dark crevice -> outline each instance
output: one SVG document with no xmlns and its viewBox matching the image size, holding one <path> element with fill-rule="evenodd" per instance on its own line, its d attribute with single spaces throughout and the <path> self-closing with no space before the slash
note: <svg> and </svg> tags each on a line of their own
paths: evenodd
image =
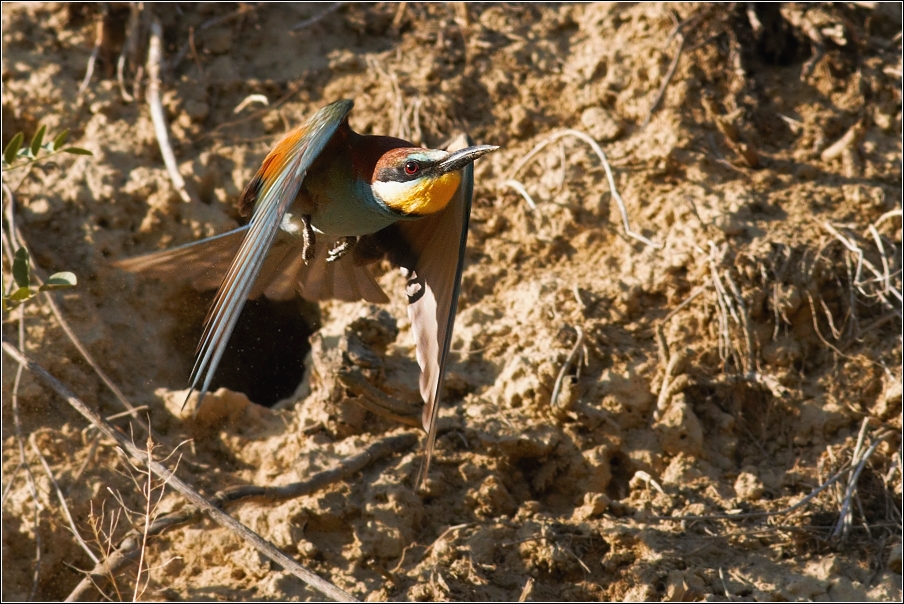
<svg viewBox="0 0 904 604">
<path fill-rule="evenodd" d="M 245 394 L 255 403 L 269 407 L 282 399 L 292 395 L 304 377 L 304 359 L 310 350 L 309 337 L 319 326 L 319 310 L 317 305 L 300 299 L 285 301 L 272 301 L 262 297 L 246 302 L 212 382 L 210 392 L 222 387 Z M 194 351 L 203 331 L 203 315 L 188 317 L 185 332 L 175 335 L 180 347 L 184 346 L 186 351 Z M 202 299 L 196 307 L 207 309 L 212 301 L 214 291 L 198 295 Z"/>
</svg>

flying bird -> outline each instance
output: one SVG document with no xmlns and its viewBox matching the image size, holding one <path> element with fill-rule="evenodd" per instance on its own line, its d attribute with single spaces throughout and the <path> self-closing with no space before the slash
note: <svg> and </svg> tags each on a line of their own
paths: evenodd
<svg viewBox="0 0 904 604">
<path fill-rule="evenodd" d="M 290 132 L 271 150 L 239 199 L 239 211 L 250 218 L 249 224 L 222 234 L 167 250 L 116 262 L 120 268 L 157 277 L 186 280 L 199 289 L 219 288 L 207 317 L 190 380 L 190 390 L 206 394 L 246 300 L 263 295 L 272 299 L 289 299 L 297 293 L 311 301 L 331 299 L 385 303 L 389 300 L 367 266 L 386 257 L 402 270 L 420 374 L 420 392 L 425 404 L 421 420 L 427 435 L 425 454 L 416 482 L 419 487 L 426 478 L 435 443 L 438 409 L 459 294 L 473 192 L 473 161 L 499 147 L 486 145 L 467 146 L 470 141 L 459 141 L 446 150 L 423 149 L 399 138 L 356 134 L 348 124 L 353 101 L 341 100 L 322 108 L 301 126 Z"/>
</svg>

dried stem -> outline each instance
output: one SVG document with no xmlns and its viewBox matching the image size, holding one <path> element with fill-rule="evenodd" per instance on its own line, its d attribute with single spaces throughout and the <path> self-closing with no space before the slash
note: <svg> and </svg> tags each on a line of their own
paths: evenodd
<svg viewBox="0 0 904 604">
<path fill-rule="evenodd" d="M 136 467 L 138 471 L 146 474 L 147 480 L 142 490 L 145 497 L 145 509 L 143 515 L 144 525 L 141 534 L 141 544 L 139 550 L 138 566 L 136 575 L 133 601 L 137 602 L 144 593 L 144 589 L 141 588 L 141 576 L 148 544 L 149 530 L 152 514 L 162 498 L 164 493 L 165 482 L 159 487 L 160 493 L 156 503 L 152 503 L 154 487 L 153 482 L 153 472 L 149 469 L 143 471 Z M 145 450 L 148 460 L 153 459 L 154 442 L 152 438 L 148 437 Z M 145 568 L 145 589 L 150 582 L 150 568 Z"/>
<path fill-rule="evenodd" d="M 679 39 L 679 45 L 671 62 L 668 70 L 662 82 L 655 98 L 646 117 L 641 125 L 641 129 L 645 128 L 649 123 L 653 115 L 658 108 L 664 96 L 666 90 L 670 82 L 674 75 L 686 42 L 686 38 L 680 31 L 676 34 Z"/>
<path fill-rule="evenodd" d="M 278 487 L 267 487 L 247 486 L 230 488 L 217 493 L 209 503 L 217 508 L 222 509 L 246 502 L 274 503 L 304 496 L 319 491 L 340 480 L 346 479 L 382 458 L 411 447 L 418 440 L 413 433 L 405 433 L 380 440 L 357 455 L 342 461 L 336 467 L 319 473 L 305 481 Z M 104 564 L 95 566 L 70 595 L 70 599 L 76 600 L 97 581 L 104 580 L 134 561 L 139 554 L 139 540 L 158 535 L 168 530 L 202 520 L 205 511 L 194 504 L 174 513 L 162 515 L 146 526 L 144 533 L 133 530 L 122 539 L 119 545 L 106 559 Z"/>
<path fill-rule="evenodd" d="M 555 409 L 564 410 L 564 408 L 560 408 L 558 404 L 558 399 L 567 371 L 575 361 L 580 351 L 584 341 L 585 335 L 584 331 L 578 326 L 574 326 L 577 333 L 577 338 L 566 360 L 562 366 L 556 380 L 550 401 L 550 406 Z"/>
<path fill-rule="evenodd" d="M 865 453 L 861 454 L 870 422 L 869 418 L 864 418 L 852 455 L 851 465 L 855 469 L 848 481 L 838 521 L 832 534 L 833 538 L 843 538 L 847 533 L 850 527 L 852 519 L 851 508 L 851 503 L 856 491 L 857 482 L 866 462 L 883 440 L 882 437 L 876 440 Z"/>
<path fill-rule="evenodd" d="M 148 77 L 147 92 L 147 99 L 150 109 L 156 137 L 169 175 L 173 185 L 184 202 L 189 203 L 194 200 L 186 189 L 186 183 L 179 170 L 169 139 L 168 128 L 161 100 L 161 85 L 160 76 L 162 57 L 162 28 L 159 20 L 155 16 L 151 22 L 150 38 L 147 62 Z"/>
<path fill-rule="evenodd" d="M 125 82 L 125 72 L 126 62 L 130 60 L 135 63 L 138 47 L 142 12 L 144 8 L 144 2 L 132 2 L 130 5 L 130 14 L 126 30 L 126 37 L 121 52 L 117 61 L 117 80 L 123 100 L 128 103 L 134 102 L 135 96 L 128 91 Z M 141 77 L 135 77 L 135 91 L 137 92 L 138 83 Z"/>
<path fill-rule="evenodd" d="M 93 74 L 98 56 L 103 45 L 104 37 L 104 15 L 102 13 L 98 15 L 96 26 L 95 44 L 87 64 L 86 73 L 79 87 L 77 94 L 77 102 L 81 102 L 81 99 L 89 84 Z"/>
<path fill-rule="evenodd" d="M 701 294 L 705 292 L 710 283 L 698 287 L 683 301 L 676 307 L 663 319 L 662 323 L 665 323 L 677 314 L 681 310 L 688 305 Z"/>
<path fill-rule="evenodd" d="M 150 426 L 135 413 L 137 409 L 127 398 L 121 390 L 105 372 L 100 367 L 74 332 L 68 322 L 64 317 L 51 292 L 45 290 L 44 297 L 56 319 L 71 342 L 82 356 L 117 399 L 134 417 L 136 422 L 144 429 L 146 433 L 151 434 Z M 29 256 L 32 260 L 33 275 L 40 285 L 44 281 L 41 267 L 34 263 L 33 256 L 23 233 L 13 225 L 11 229 L 16 235 L 16 239 L 19 247 L 23 247 L 29 252 Z M 14 214 L 9 207 L 7 213 L 9 218 Z M 10 218 L 10 225 L 14 224 Z"/>
<path fill-rule="evenodd" d="M 501 187 L 508 187 L 513 189 L 521 195 L 533 212 L 538 212 L 538 207 L 522 183 L 514 179 L 509 179 L 501 183 Z"/>
<path fill-rule="evenodd" d="M 106 436 L 112 439 L 133 458 L 145 466 L 206 513 L 211 519 L 234 533 L 292 574 L 333 600 L 340 601 L 356 601 L 351 595 L 326 581 L 288 557 L 272 544 L 225 513 L 199 494 L 196 490 L 173 474 L 170 470 L 158 462 L 148 458 L 144 451 L 135 446 L 128 438 L 73 394 L 58 380 L 4 339 L 2 345 L 4 352 L 34 373 L 47 385 L 61 396 L 77 411 L 92 423 Z"/>
<path fill-rule="evenodd" d="M 199 33 L 211 28 L 228 22 L 254 12 L 258 9 L 260 5 L 240 4 L 239 8 L 234 12 L 209 19 L 200 25 L 194 32 Z M 168 65 L 168 70 L 172 71 L 179 65 L 189 51 L 191 46 L 189 42 L 185 42 Z"/>
<path fill-rule="evenodd" d="M 29 437 L 29 442 L 33 450 L 36 454 L 44 470 L 51 482 L 64 515 L 70 529 L 79 545 L 92 560 L 96 564 L 100 563 L 98 559 L 81 536 L 77 528 L 60 487 L 52 472 L 51 468 L 42 453 L 35 439 L 35 435 L 33 432 Z"/>
<path fill-rule="evenodd" d="M 745 373 L 750 374 L 754 373 L 756 370 L 754 339 L 750 325 L 747 310 L 739 289 L 731 276 L 730 271 L 725 270 L 725 278 L 739 308 L 740 324 L 744 332 L 747 351 Z"/>
<path fill-rule="evenodd" d="M 685 374 L 678 375 L 673 380 L 673 376 L 681 370 L 687 357 L 686 353 L 682 352 L 671 354 L 663 332 L 661 324 L 656 326 L 656 335 L 660 358 L 660 364 L 665 366 L 664 373 L 656 407 L 653 414 L 653 422 L 659 421 L 665 414 L 673 397 L 690 384 L 690 377 Z"/>
<path fill-rule="evenodd" d="M 844 236 L 828 222 L 825 222 L 821 225 L 828 231 L 852 253 L 857 257 L 857 268 L 854 281 L 854 286 L 865 296 L 870 297 L 870 294 L 865 291 L 862 286 L 867 283 L 861 280 L 862 267 L 866 267 L 874 276 L 877 281 L 881 282 L 885 282 L 885 275 L 881 272 L 868 260 L 864 256 L 862 249 L 849 239 Z M 901 316 L 901 310 L 892 304 L 890 300 L 885 296 L 885 292 L 878 292 L 879 296 L 887 306 Z M 895 288 L 891 288 L 887 293 L 889 293 L 897 298 L 899 303 L 904 301 L 902 293 Z"/>
<path fill-rule="evenodd" d="M 21 364 L 17 369 L 12 391 L 11 402 L 17 443 L 20 455 L 20 461 L 26 472 L 33 502 L 36 555 L 35 568 L 32 588 L 29 600 L 33 600 L 37 591 L 40 573 L 42 547 L 41 538 L 37 488 L 35 479 L 25 454 L 24 440 L 19 411 L 18 393 L 24 368 Z M 19 338 L 19 345 L 23 350 L 25 346 L 24 306 L 18 306 L 17 311 Z"/>
<path fill-rule="evenodd" d="M 24 465 L 20 460 L 15 469 L 9 475 L 9 480 L 4 488 L 3 486 L 2 498 L 0 498 L 0 505 L 4 506 L 8 496 L 11 492 L 19 473 L 23 469 Z"/>
<path fill-rule="evenodd" d="M 526 602 L 530 596 L 533 590 L 534 582 L 533 576 L 528 578 L 523 587 L 519 596 L 518 602 Z"/>
<path fill-rule="evenodd" d="M 301 21 L 292 27 L 292 31 L 299 31 L 317 23 L 327 16 L 335 12 L 344 6 L 347 2 L 336 2 L 316 15 Z"/>
<path fill-rule="evenodd" d="M 577 138 L 590 146 L 599 158 L 605 170 L 611 193 L 619 209 L 623 222 L 625 232 L 628 236 L 640 241 L 656 249 L 661 249 L 662 245 L 654 242 L 635 232 L 631 229 L 625 204 L 621 196 L 618 192 L 610 165 L 603 150 L 595 140 L 584 132 L 569 129 L 553 133 L 539 143 L 512 168 L 507 176 L 502 179 L 502 186 L 511 186 L 510 181 L 535 158 L 540 151 L 550 144 L 562 138 L 570 136 Z"/>
</svg>

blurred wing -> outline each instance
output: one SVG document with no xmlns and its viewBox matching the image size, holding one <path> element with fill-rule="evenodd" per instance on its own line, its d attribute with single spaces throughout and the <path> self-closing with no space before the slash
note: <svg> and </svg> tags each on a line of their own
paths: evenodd
<svg viewBox="0 0 904 604">
<path fill-rule="evenodd" d="M 397 223 L 398 229 L 410 248 L 410 258 L 399 258 L 399 263 L 407 272 L 408 311 L 416 346 L 417 359 L 421 368 L 420 389 L 425 404 L 422 420 L 427 436 L 424 459 L 417 480 L 417 485 L 421 485 L 427 476 L 435 443 L 438 409 L 458 301 L 473 193 L 473 164 L 463 170 L 461 184 L 444 211 L 414 221 Z M 461 136 L 449 146 L 448 151 L 455 151 L 471 144 L 467 137 Z"/>
<path fill-rule="evenodd" d="M 223 234 L 162 251 L 114 262 L 115 266 L 130 272 L 139 272 L 149 276 L 172 281 L 176 280 L 188 282 L 195 288 L 201 291 L 217 287 L 223 282 L 223 277 L 235 256 L 249 227 L 247 225 Z"/>
<path fill-rule="evenodd" d="M 372 303 L 387 303 L 389 299 L 377 283 L 368 267 L 357 262 L 353 253 L 348 253 L 335 262 L 326 261 L 330 249 L 334 247 L 337 240 L 333 238 L 320 237 L 315 248 L 315 257 L 298 276 L 298 285 L 301 295 L 308 300 L 315 301 L 334 299 L 345 301 L 356 301 L 362 299 Z"/>
<path fill-rule="evenodd" d="M 247 233 L 217 293 L 209 313 L 190 380 L 190 390 L 200 390 L 202 398 L 207 390 L 246 300 L 251 292 L 276 237 L 285 212 L 295 199 L 310 166 L 323 150 L 346 119 L 353 105 L 352 101 L 339 101 L 322 109 L 305 124 L 289 134 L 270 152 L 253 182 L 256 202 Z"/>
<path fill-rule="evenodd" d="M 337 262 L 327 263 L 326 258 L 336 241 L 329 238 L 319 238 L 315 258 L 306 266 L 302 256 L 304 247 L 297 237 L 279 232 L 247 297 L 254 299 L 263 294 L 270 300 L 285 300 L 293 298 L 297 292 L 307 299 L 313 301 L 332 299 L 351 301 L 362 299 L 374 303 L 388 303 L 388 299 L 368 268 L 355 262 L 352 255 L 346 255 Z M 127 271 L 139 273 L 164 280 L 186 282 L 199 291 L 218 288 L 236 256 L 250 225 L 246 225 L 223 234 L 162 251 L 114 262 L 115 266 Z"/>
</svg>

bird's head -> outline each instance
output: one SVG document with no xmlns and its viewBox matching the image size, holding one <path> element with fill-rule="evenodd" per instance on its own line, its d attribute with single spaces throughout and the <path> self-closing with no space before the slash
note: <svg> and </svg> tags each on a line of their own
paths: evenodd
<svg viewBox="0 0 904 604">
<path fill-rule="evenodd" d="M 395 148 L 384 153 L 375 166 L 371 185 L 374 195 L 392 210 L 406 216 L 418 216 L 431 214 L 440 211 L 446 207 L 461 182 L 462 170 L 482 156 L 497 149 L 496 146 L 483 145 L 470 147 L 451 153 L 446 151 L 417 148 Z"/>
</svg>

